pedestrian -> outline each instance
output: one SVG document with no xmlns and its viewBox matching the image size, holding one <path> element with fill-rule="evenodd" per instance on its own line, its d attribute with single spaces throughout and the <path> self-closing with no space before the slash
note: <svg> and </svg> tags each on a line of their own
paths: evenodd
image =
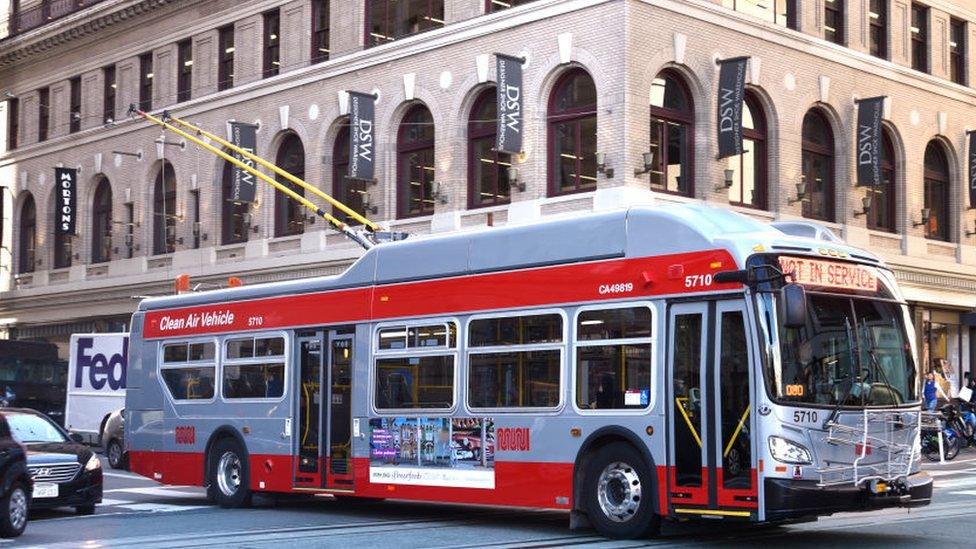
<svg viewBox="0 0 976 549">
<path fill-rule="evenodd" d="M 925 409 L 929 411 L 934 411 L 940 394 L 944 398 L 948 399 L 940 384 L 936 382 L 936 380 L 934 372 L 930 370 L 925 377 L 926 379 L 924 385 L 923 393 L 925 404 Z"/>
</svg>

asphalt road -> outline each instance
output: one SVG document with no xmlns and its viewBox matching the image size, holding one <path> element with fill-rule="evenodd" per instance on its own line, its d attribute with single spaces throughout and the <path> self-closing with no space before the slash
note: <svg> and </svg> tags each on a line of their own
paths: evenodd
<svg viewBox="0 0 976 549">
<path fill-rule="evenodd" d="M 830 516 L 814 523 L 772 527 L 734 527 L 718 522 L 666 526 L 661 538 L 644 541 L 609 541 L 589 531 L 569 531 L 567 514 L 556 512 L 394 502 L 360 505 L 352 508 L 329 497 L 321 497 L 259 502 L 257 507 L 244 510 L 227 510 L 209 506 L 200 487 L 165 487 L 130 473 L 106 469 L 105 501 L 94 516 L 76 516 L 68 509 L 33 513 L 25 535 L 17 540 L 0 540 L 0 546 L 62 548 L 136 547 L 150 549 L 161 547 L 244 547 L 252 548 L 309 547 L 352 547 L 441 548 L 478 546 L 496 549 L 512 547 L 607 547 L 612 548 L 694 546 L 750 547 L 760 544 L 795 547 L 923 548 L 972 546 L 976 531 L 976 451 L 969 449 L 947 464 L 924 463 L 924 467 L 935 477 L 935 498 L 931 506 L 910 511 L 901 509 Z"/>
</svg>

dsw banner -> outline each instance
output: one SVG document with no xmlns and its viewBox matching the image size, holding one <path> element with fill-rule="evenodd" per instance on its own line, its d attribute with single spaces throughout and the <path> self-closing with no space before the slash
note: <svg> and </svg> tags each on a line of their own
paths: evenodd
<svg viewBox="0 0 976 549">
<path fill-rule="evenodd" d="M 77 176 L 77 170 L 72 168 L 55 168 L 55 178 L 57 189 L 57 205 L 55 211 L 55 221 L 56 233 L 60 235 L 76 235 Z"/>
<path fill-rule="evenodd" d="M 496 150 L 514 154 L 522 153 L 523 140 L 522 134 L 523 126 L 523 59 L 496 53 L 497 63 L 497 129 Z"/>
<path fill-rule="evenodd" d="M 230 200 L 236 202 L 254 202 L 256 197 L 256 179 L 254 175 L 235 165 L 232 169 L 232 184 Z M 256 149 L 256 136 L 257 126 L 253 124 L 234 122 L 230 122 L 230 140 L 232 144 L 253 154 Z M 234 153 L 233 157 L 249 167 L 255 167 L 255 162 L 238 153 Z"/>
<path fill-rule="evenodd" d="M 885 97 L 876 97 L 860 100 L 858 104 L 857 153 L 857 186 L 879 186 L 883 183 L 881 175 L 882 133 L 883 110 Z"/>
<path fill-rule="evenodd" d="M 355 180 L 373 180 L 375 176 L 375 99 L 374 95 L 355 92 L 349 92 L 350 143 L 348 177 Z"/>
<path fill-rule="evenodd" d="M 720 67 L 718 94 L 718 133 L 719 159 L 742 154 L 743 150 L 742 125 L 742 118 L 745 87 L 745 75 L 749 57 L 740 57 L 719 61 Z"/>
<path fill-rule="evenodd" d="M 969 174 L 968 179 L 970 207 L 972 208 L 976 208 L 976 131 L 972 132 L 969 132 L 969 149 L 968 153 L 969 157 Z"/>
</svg>

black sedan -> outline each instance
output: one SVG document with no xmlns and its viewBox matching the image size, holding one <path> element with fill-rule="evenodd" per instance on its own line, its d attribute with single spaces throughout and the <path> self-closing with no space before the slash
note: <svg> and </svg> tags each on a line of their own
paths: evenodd
<svg viewBox="0 0 976 549">
<path fill-rule="evenodd" d="M 102 501 L 103 481 L 102 469 L 97 455 L 86 446 L 72 439 L 64 429 L 42 414 L 31 409 L 0 408 L 0 412 L 6 419 L 13 437 L 27 449 L 27 466 L 34 483 L 30 509 L 38 509 L 60 507 L 74 507 L 77 513 L 85 515 L 94 513 L 96 504 Z"/>
</svg>

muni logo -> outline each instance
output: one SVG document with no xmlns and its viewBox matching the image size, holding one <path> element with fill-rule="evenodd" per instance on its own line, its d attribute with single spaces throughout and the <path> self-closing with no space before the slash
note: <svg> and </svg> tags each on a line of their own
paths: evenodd
<svg viewBox="0 0 976 549">
<path fill-rule="evenodd" d="M 499 428 L 496 432 L 496 443 L 499 450 L 506 451 L 530 451 L 530 432 L 529 428 Z"/>
</svg>

